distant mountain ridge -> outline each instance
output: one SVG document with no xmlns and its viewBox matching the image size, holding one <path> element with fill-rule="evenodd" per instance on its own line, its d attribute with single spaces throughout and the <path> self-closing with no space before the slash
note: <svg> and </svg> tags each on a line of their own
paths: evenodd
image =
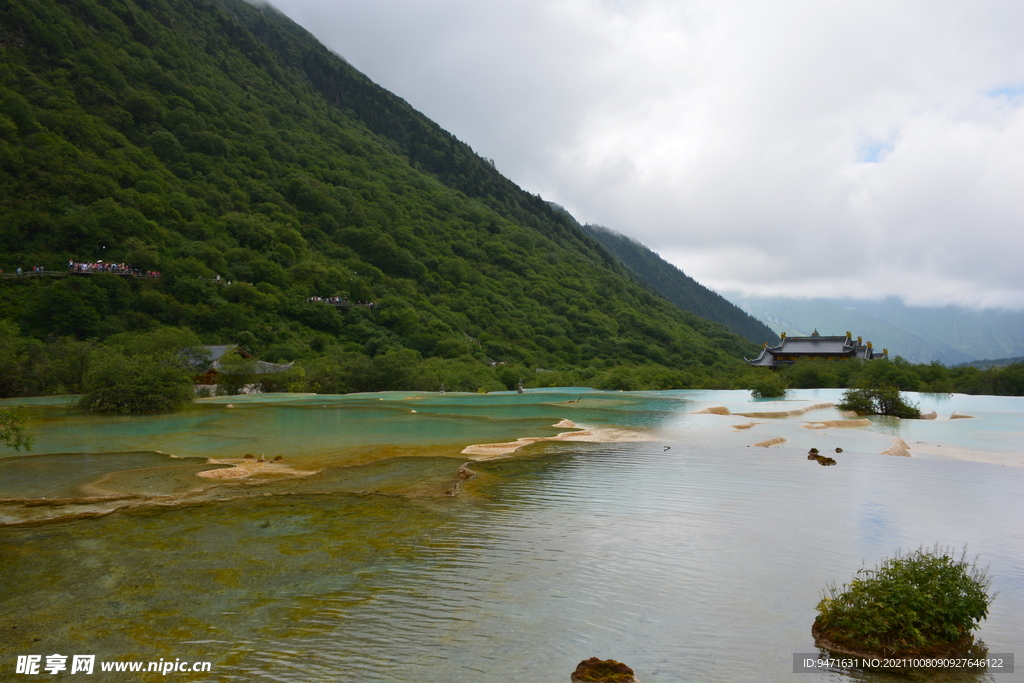
<svg viewBox="0 0 1024 683">
<path fill-rule="evenodd" d="M 997 368 L 1004 367 L 1015 364 L 1024 363 L 1024 356 L 1020 357 L 995 359 L 983 359 L 961 364 L 957 367 L 967 366 L 976 368 L 980 370 L 985 370 L 991 368 Z"/>
<path fill-rule="evenodd" d="M 1024 355 L 1024 312 L 996 310 L 974 310 L 958 306 L 930 307 L 908 306 L 895 296 L 880 300 L 862 300 L 833 298 L 795 299 L 779 297 L 762 297 L 725 293 L 726 297 L 745 311 L 767 322 L 775 331 L 790 334 L 809 334 L 815 329 L 824 334 L 842 334 L 848 331 L 872 341 L 876 348 L 888 348 L 891 357 L 898 355 L 912 362 L 925 363 L 937 360 L 947 365 L 967 364 L 977 359 L 1012 358 Z"/>
<path fill-rule="evenodd" d="M 586 224 L 581 228 L 613 254 L 644 283 L 679 308 L 723 325 L 733 332 L 757 344 L 765 342 L 772 344 L 778 343 L 780 337 L 770 327 L 712 290 L 700 284 L 640 242 L 604 226 Z"/>
</svg>

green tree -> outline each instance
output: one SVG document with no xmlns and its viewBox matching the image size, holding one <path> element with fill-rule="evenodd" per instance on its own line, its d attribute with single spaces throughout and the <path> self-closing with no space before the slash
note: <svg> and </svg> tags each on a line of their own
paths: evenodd
<svg viewBox="0 0 1024 683">
<path fill-rule="evenodd" d="M 1002 368 L 994 369 L 995 375 L 993 382 L 995 392 L 999 395 L 1021 396 L 1024 395 L 1024 363 L 1015 363 Z"/>
<path fill-rule="evenodd" d="M 837 406 L 840 410 L 853 411 L 859 414 L 870 414 L 894 416 L 905 419 L 920 419 L 920 411 L 918 406 L 907 402 L 899 390 L 893 387 L 883 387 L 870 389 L 850 389 L 845 392 L 841 401 Z"/>
<path fill-rule="evenodd" d="M 31 451 L 33 443 L 33 437 L 25 433 L 27 419 L 24 414 L 24 410 L 19 405 L 12 408 L 0 408 L 0 442 L 17 451 L 23 448 Z"/>
<path fill-rule="evenodd" d="M 20 337 L 17 327 L 8 321 L 0 319 L 0 398 L 22 395 L 28 385 L 27 368 L 29 357 L 25 350 L 27 340 Z"/>
<path fill-rule="evenodd" d="M 873 360 L 862 364 L 860 370 L 854 380 L 854 385 L 860 388 L 874 389 L 878 388 L 893 387 L 901 391 L 917 391 L 920 386 L 920 380 L 918 374 L 915 370 L 915 366 L 898 355 L 893 361 L 886 358 Z"/>
<path fill-rule="evenodd" d="M 184 363 L 179 355 L 172 353 L 127 355 L 116 349 L 104 348 L 94 353 L 84 380 L 85 393 L 79 401 L 79 408 L 87 412 L 123 414 L 151 414 L 171 412 L 178 410 L 189 404 L 194 396 L 194 387 L 191 377 L 191 368 Z"/>
<path fill-rule="evenodd" d="M 840 363 L 819 359 L 812 360 L 800 360 L 793 364 L 784 368 L 780 371 L 788 386 L 795 388 L 834 388 L 842 386 L 842 380 L 837 371 Z"/>
<path fill-rule="evenodd" d="M 754 380 L 749 387 L 752 397 L 757 398 L 782 398 L 786 396 L 788 387 L 784 379 L 776 373 L 772 373 L 769 375 L 760 377 Z"/>
</svg>

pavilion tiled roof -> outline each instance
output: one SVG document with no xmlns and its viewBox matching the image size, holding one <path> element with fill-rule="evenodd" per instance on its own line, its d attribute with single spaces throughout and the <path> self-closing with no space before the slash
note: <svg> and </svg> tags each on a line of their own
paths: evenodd
<svg viewBox="0 0 1024 683">
<path fill-rule="evenodd" d="M 237 345 L 215 345 L 201 347 L 210 358 L 210 363 L 204 374 L 214 371 L 225 374 L 250 374 L 261 375 L 282 372 L 291 368 L 294 362 L 279 364 L 256 360 Z M 243 358 L 252 362 L 243 369 L 222 361 L 231 354 L 236 353 Z"/>
<path fill-rule="evenodd" d="M 875 357 L 871 342 L 861 343 L 861 339 L 854 340 L 849 332 L 844 336 L 822 336 L 816 332 L 810 336 L 802 337 L 788 337 L 784 335 L 779 345 L 775 346 L 765 345 L 756 359 L 744 359 L 752 367 L 776 367 L 781 363 L 791 363 L 801 358 L 813 358 L 817 357 L 830 358 L 861 359 L 870 360 Z"/>
</svg>

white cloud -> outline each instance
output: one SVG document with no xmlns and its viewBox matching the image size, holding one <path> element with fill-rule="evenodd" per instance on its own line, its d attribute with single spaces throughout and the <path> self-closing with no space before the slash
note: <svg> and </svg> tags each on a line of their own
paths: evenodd
<svg viewBox="0 0 1024 683">
<path fill-rule="evenodd" d="M 563 205 L 581 220 L 603 224 L 642 240 L 708 286 L 751 293 L 864 296 L 900 295 L 910 303 L 1024 307 L 1024 43 L 1018 39 L 1024 8 L 1020 2 L 858 2 L 706 0 L 566 0 L 418 1 L 279 0 L 275 4 L 356 66 L 473 146 L 519 184 Z"/>
</svg>

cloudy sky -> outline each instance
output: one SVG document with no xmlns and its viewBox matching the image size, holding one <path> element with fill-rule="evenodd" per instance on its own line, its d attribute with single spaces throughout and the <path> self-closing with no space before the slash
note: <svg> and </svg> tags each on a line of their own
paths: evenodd
<svg viewBox="0 0 1024 683">
<path fill-rule="evenodd" d="M 362 71 L 455 134 L 524 188 L 563 205 L 582 222 L 601 224 L 637 238 L 707 286 L 750 294 L 878 297 L 897 294 L 910 304 L 1024 308 L 1024 4 L 1017 0 L 849 1 L 793 0 L 430 0 L 272 0 L 275 5 Z"/>
</svg>

